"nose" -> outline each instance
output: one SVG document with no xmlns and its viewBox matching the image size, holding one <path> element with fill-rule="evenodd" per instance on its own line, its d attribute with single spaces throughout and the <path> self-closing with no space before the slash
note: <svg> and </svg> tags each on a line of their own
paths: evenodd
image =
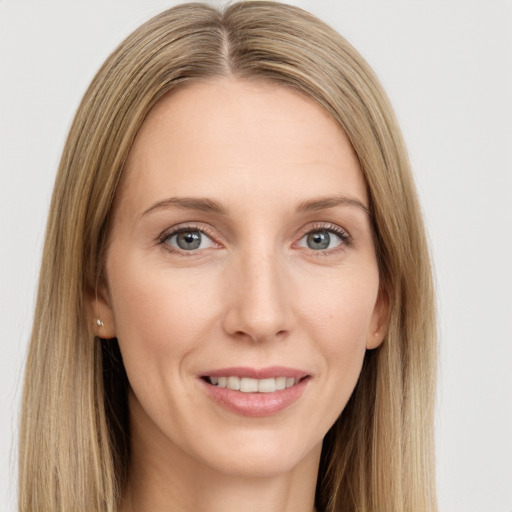
<svg viewBox="0 0 512 512">
<path fill-rule="evenodd" d="M 224 329 L 229 335 L 239 339 L 245 339 L 260 343 L 267 340 L 286 338 L 292 329 L 293 321 L 290 292 L 290 284 L 286 277 L 286 272 L 280 259 L 272 253 L 262 254 L 255 253 L 241 257 L 230 273 L 229 285 L 226 290 L 228 297 L 224 320 Z"/>
</svg>

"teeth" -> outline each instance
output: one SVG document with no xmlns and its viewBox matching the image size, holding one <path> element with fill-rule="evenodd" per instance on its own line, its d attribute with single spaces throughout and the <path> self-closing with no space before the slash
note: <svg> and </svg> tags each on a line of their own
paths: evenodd
<svg viewBox="0 0 512 512">
<path fill-rule="evenodd" d="M 257 392 L 258 390 L 258 381 L 257 379 L 247 378 L 241 378 L 240 381 L 240 391 L 245 392 Z"/>
<path fill-rule="evenodd" d="M 261 379 L 257 379 L 242 377 L 231 376 L 227 377 L 209 377 L 211 384 L 224 388 L 247 393 L 269 393 L 285 389 L 293 386 L 299 382 L 299 379 L 283 377 Z"/>
<path fill-rule="evenodd" d="M 232 376 L 227 378 L 227 386 L 229 389 L 236 390 L 240 390 L 241 386 L 241 381 L 240 377 Z"/>
<path fill-rule="evenodd" d="M 276 381 L 276 390 L 281 390 L 286 388 L 286 381 L 287 381 L 286 377 L 279 377 L 275 379 Z"/>
<path fill-rule="evenodd" d="M 258 391 L 262 393 L 266 393 L 273 392 L 276 390 L 276 379 L 274 378 L 269 378 L 265 379 L 262 379 L 258 381 Z"/>
</svg>

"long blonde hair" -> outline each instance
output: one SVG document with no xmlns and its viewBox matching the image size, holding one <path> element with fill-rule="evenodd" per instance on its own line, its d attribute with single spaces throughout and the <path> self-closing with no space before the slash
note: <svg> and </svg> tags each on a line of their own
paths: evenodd
<svg viewBox="0 0 512 512">
<path fill-rule="evenodd" d="M 222 76 L 270 80 L 303 92 L 321 104 L 343 128 L 356 152 L 368 186 L 382 289 L 390 301 L 389 329 L 383 345 L 366 354 L 361 376 L 349 403 L 324 440 L 316 497 L 317 510 L 328 512 L 435 512 L 436 507 L 433 453 L 433 419 L 436 354 L 433 288 L 428 250 L 406 150 L 390 105 L 374 74 L 360 55 L 335 31 L 298 7 L 263 1 L 236 3 L 221 11 L 203 4 L 184 4 L 156 16 L 131 34 L 106 61 L 86 92 L 70 130 L 56 179 L 47 229 L 31 343 L 26 368 L 20 436 L 19 511 L 66 512 L 115 511 L 124 484 L 129 458 L 129 433 L 126 404 L 126 377 L 115 340 L 107 342 L 94 337 L 84 299 L 101 279 L 109 217 L 120 176 L 133 141 L 149 110 L 165 93 L 185 83 Z"/>
</svg>

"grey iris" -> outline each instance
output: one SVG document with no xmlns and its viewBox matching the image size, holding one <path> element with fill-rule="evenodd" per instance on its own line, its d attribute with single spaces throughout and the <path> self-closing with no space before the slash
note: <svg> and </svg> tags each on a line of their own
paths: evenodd
<svg viewBox="0 0 512 512">
<path fill-rule="evenodd" d="M 317 231 L 310 233 L 307 237 L 307 244 L 310 249 L 317 250 L 324 250 L 328 248 L 330 243 L 330 234 L 326 231 Z"/>
<path fill-rule="evenodd" d="M 200 246 L 201 242 L 201 233 L 197 231 L 189 231 L 183 232 L 177 234 L 176 242 L 179 248 L 183 250 L 192 250 L 196 249 Z"/>
</svg>

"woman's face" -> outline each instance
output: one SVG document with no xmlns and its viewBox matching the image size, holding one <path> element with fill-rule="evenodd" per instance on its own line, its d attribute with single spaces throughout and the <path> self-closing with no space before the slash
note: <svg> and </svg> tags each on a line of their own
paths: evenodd
<svg viewBox="0 0 512 512">
<path fill-rule="evenodd" d="M 132 441 L 163 461 L 177 456 L 225 474 L 272 475 L 289 471 L 309 457 L 318 457 L 322 439 L 343 409 L 357 382 L 366 348 L 375 348 L 382 340 L 387 308 L 379 294 L 379 277 L 373 242 L 365 183 L 355 155 L 343 131 L 319 105 L 299 93 L 279 85 L 224 79 L 187 86 L 164 97 L 150 112 L 134 142 L 116 200 L 106 264 L 107 283 L 99 292 L 99 313 L 105 325 L 98 330 L 99 336 L 117 336 L 129 380 Z"/>
</svg>

